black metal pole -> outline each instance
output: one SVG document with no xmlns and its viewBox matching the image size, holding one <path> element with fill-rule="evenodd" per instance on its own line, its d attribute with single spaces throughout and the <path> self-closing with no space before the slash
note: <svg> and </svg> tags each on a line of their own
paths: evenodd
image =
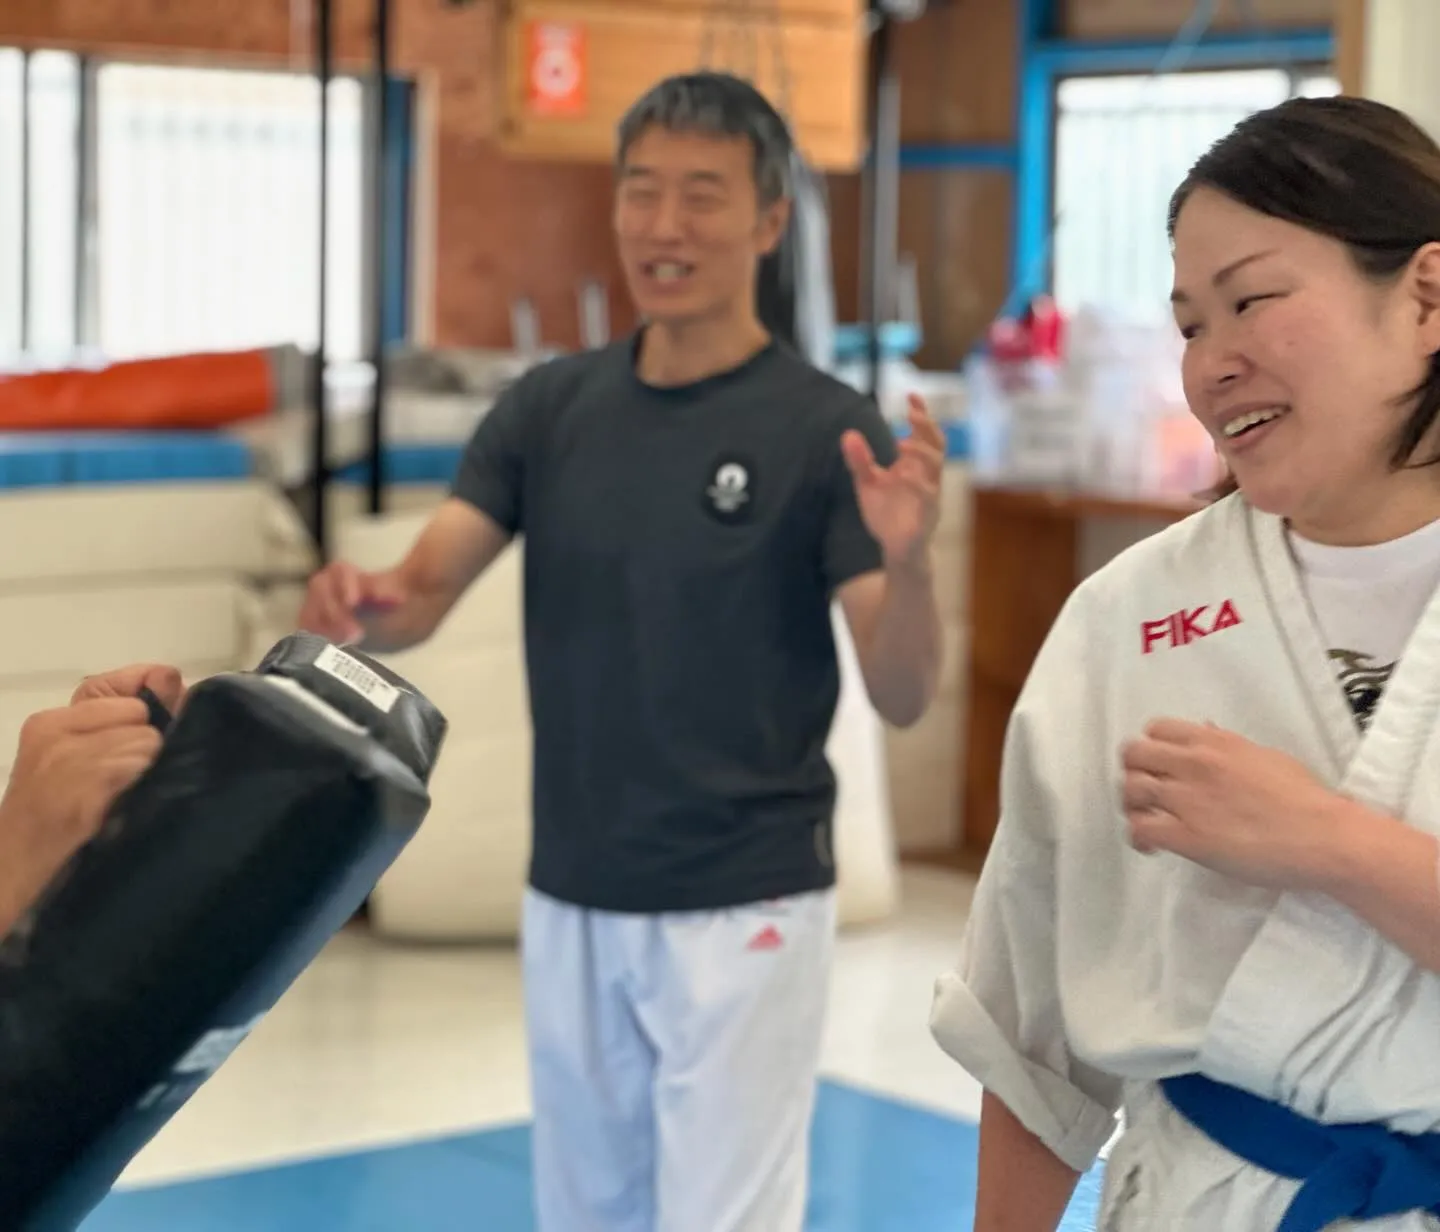
<svg viewBox="0 0 1440 1232">
<path fill-rule="evenodd" d="M 31 164 L 32 142 L 31 131 L 32 53 L 25 50 L 22 54 L 20 119 L 20 188 L 19 229 L 20 235 L 19 278 L 20 346 L 22 354 L 28 352 L 32 339 L 30 295 L 31 271 Z"/>
<path fill-rule="evenodd" d="M 390 0 L 375 0 L 374 46 L 375 88 L 375 142 L 373 151 L 371 224 L 372 228 L 372 362 L 374 381 L 370 430 L 369 508 L 371 515 L 382 513 L 384 500 L 384 461 L 386 386 L 386 312 L 391 273 L 388 262 L 387 205 L 389 104 L 390 96 Z"/>
<path fill-rule="evenodd" d="M 95 230 L 96 202 L 95 184 L 96 174 L 96 81 L 94 60 L 83 55 L 79 61 L 79 104 L 77 130 L 77 197 L 75 252 L 74 344 L 77 350 L 92 343 L 90 323 L 95 288 L 92 238 Z"/>
<path fill-rule="evenodd" d="M 882 7 L 874 10 L 875 27 L 871 39 L 868 88 L 870 127 L 865 185 L 866 256 L 863 311 L 868 324 L 869 387 L 871 395 L 879 400 L 881 383 L 881 330 L 892 299 L 897 247 L 900 131 L 899 126 L 899 77 L 894 65 L 893 16 Z"/>
<path fill-rule="evenodd" d="M 314 405 L 312 445 L 313 461 L 313 531 L 322 564 L 329 560 L 327 494 L 329 481 L 327 364 L 328 268 L 328 226 L 329 87 L 332 75 L 332 0 L 316 0 L 316 55 L 320 100 L 319 126 L 318 331 L 316 352 L 311 373 Z"/>
</svg>

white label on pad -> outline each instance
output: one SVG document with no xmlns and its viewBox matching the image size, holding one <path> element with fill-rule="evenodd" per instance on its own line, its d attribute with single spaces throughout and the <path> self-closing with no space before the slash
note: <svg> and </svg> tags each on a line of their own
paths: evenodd
<svg viewBox="0 0 1440 1232">
<path fill-rule="evenodd" d="M 214 1073 L 252 1032 L 262 1019 L 262 1014 L 245 1023 L 232 1027 L 215 1029 L 205 1033 L 173 1067 L 173 1072 L 178 1075 L 203 1074 L 208 1075 Z"/>
<path fill-rule="evenodd" d="M 333 645 L 326 647 L 316 659 L 315 667 L 348 685 L 383 712 L 388 713 L 400 696 L 400 690 L 385 680 L 364 664 Z"/>
</svg>

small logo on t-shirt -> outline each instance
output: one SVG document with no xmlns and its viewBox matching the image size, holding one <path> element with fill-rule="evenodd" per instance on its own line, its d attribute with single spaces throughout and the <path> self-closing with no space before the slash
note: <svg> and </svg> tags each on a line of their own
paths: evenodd
<svg viewBox="0 0 1440 1232">
<path fill-rule="evenodd" d="M 1367 729 L 1396 665 L 1393 661 L 1387 664 L 1377 663 L 1373 657 L 1365 653 L 1343 649 L 1330 649 L 1329 656 L 1361 730 Z"/>
<path fill-rule="evenodd" d="M 744 462 L 735 458 L 727 458 L 717 462 L 705 492 L 709 509 L 720 520 L 728 522 L 739 521 L 748 513 L 754 497 L 754 483 L 751 468 Z"/>
</svg>

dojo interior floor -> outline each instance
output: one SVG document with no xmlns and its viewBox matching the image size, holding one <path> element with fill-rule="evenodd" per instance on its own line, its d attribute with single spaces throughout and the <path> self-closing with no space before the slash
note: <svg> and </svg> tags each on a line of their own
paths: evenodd
<svg viewBox="0 0 1440 1232">
<path fill-rule="evenodd" d="M 216 1075 L 133 1163 L 119 1187 L 82 1227 L 84 1232 L 524 1232 L 532 1228 L 526 1121 L 529 1112 L 517 960 L 512 948 L 415 948 L 381 944 L 359 929 L 342 934 Z M 910 868 L 904 875 L 902 912 L 884 925 L 844 933 L 839 946 L 813 1135 L 812 1191 L 807 1232 L 967 1232 L 972 1221 L 979 1087 L 940 1052 L 927 1033 L 932 981 L 955 956 L 973 885 L 963 876 Z M 1093 1228 L 1094 1176 L 1078 1193 L 1065 1228 Z"/>
</svg>

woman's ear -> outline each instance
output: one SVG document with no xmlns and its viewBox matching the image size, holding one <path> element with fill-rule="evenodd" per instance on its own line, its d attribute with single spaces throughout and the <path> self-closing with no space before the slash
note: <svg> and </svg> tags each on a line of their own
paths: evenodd
<svg viewBox="0 0 1440 1232">
<path fill-rule="evenodd" d="M 1418 311 L 1417 321 L 1421 341 L 1425 355 L 1433 355 L 1440 351 L 1440 242 L 1431 242 L 1418 249 L 1410 264 L 1412 294 Z"/>
</svg>

